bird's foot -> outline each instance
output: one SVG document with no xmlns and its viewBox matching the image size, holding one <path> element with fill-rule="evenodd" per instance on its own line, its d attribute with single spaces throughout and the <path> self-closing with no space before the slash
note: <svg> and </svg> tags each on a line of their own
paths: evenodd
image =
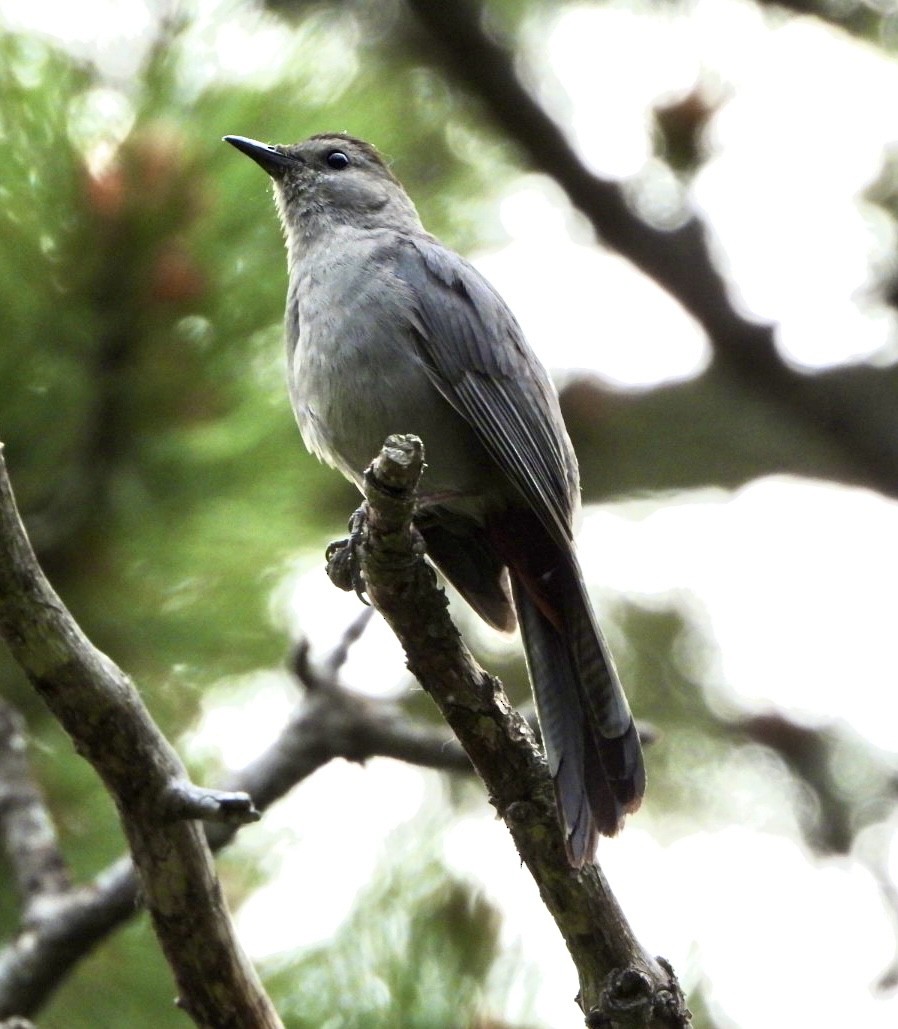
<svg viewBox="0 0 898 1029">
<path fill-rule="evenodd" d="M 349 521 L 349 537 L 333 541 L 328 546 L 325 553 L 328 576 L 335 585 L 346 591 L 354 590 L 359 599 L 367 605 L 366 589 L 361 567 L 359 552 L 367 519 L 367 511 L 364 504 L 354 512 Z"/>
</svg>

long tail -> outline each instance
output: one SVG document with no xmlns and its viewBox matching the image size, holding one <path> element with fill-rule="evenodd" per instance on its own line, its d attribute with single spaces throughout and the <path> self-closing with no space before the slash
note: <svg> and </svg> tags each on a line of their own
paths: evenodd
<svg viewBox="0 0 898 1029">
<path fill-rule="evenodd" d="M 610 653 L 594 617 L 572 546 L 553 540 L 533 514 L 525 509 L 511 509 L 493 518 L 485 527 L 440 511 L 440 518 L 425 514 L 416 520 L 428 546 L 428 553 L 479 614 L 496 627 L 510 630 L 515 619 L 506 589 L 504 568 L 508 568 L 513 602 L 520 625 L 544 743 L 555 787 L 557 804 L 571 864 L 578 868 L 593 857 L 598 834 L 615 835 L 625 815 L 638 809 L 646 783 L 639 738 Z"/>
<path fill-rule="evenodd" d="M 621 828 L 624 816 L 638 809 L 645 789 L 645 774 L 638 734 L 609 651 L 594 616 L 575 555 L 553 545 L 551 568 L 534 577 L 532 561 L 510 567 L 512 591 L 519 619 L 545 748 L 554 782 L 558 808 L 563 823 L 569 860 L 577 868 L 593 857 L 598 834 L 613 835 Z"/>
</svg>

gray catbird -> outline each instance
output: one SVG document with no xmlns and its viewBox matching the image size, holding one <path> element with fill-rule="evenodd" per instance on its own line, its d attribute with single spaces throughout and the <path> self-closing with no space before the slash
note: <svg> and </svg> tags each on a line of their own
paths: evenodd
<svg viewBox="0 0 898 1029">
<path fill-rule="evenodd" d="M 572 544 L 572 521 L 579 502 L 578 470 L 554 388 L 503 300 L 471 265 L 424 230 L 413 203 L 372 145 L 342 134 L 322 134 L 295 145 L 271 146 L 239 136 L 224 137 L 271 175 L 288 251 L 289 279 L 286 320 L 289 392 L 304 442 L 312 452 L 356 483 L 389 434 L 414 433 L 424 440 L 427 461 L 415 519 L 430 558 L 488 624 L 509 631 L 519 621 L 569 858 L 577 868 L 593 856 L 598 832 L 613 835 L 642 799 L 645 778 L 639 739 L 609 652 L 592 611 Z"/>
</svg>

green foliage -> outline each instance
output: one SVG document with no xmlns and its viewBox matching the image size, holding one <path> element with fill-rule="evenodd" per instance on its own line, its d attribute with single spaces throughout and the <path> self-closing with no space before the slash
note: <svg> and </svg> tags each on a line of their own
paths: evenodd
<svg viewBox="0 0 898 1029">
<path fill-rule="evenodd" d="M 166 23 L 129 82 L 107 80 L 100 70 L 39 39 L 6 33 L 0 37 L 0 135 L 5 147 L 0 191 L 0 434 L 22 512 L 42 565 L 90 638 L 132 674 L 165 732 L 177 735 L 196 713 L 201 690 L 217 680 L 280 661 L 286 642 L 268 614 L 269 595 L 292 555 L 340 533 L 356 500 L 351 488 L 305 453 L 289 409 L 283 377 L 281 325 L 286 279 L 283 247 L 265 176 L 219 140 L 228 131 L 287 142 L 324 129 L 346 130 L 376 140 L 413 192 L 430 227 L 464 247 L 479 238 L 480 218 L 491 197 L 485 162 L 500 157 L 494 146 L 478 156 L 477 135 L 440 81 L 403 58 L 360 61 L 357 27 L 313 7 L 292 27 L 234 4 L 202 20 Z M 122 852 L 124 843 L 111 803 L 90 768 L 79 759 L 3 651 L 0 655 L 0 688 L 28 717 L 33 759 L 78 881 L 85 881 Z M 40 1021 L 43 1026 L 184 1025 L 185 1017 L 172 1006 L 173 985 L 144 919 L 99 949 L 64 986 Z M 487 918 L 480 904 L 464 900 L 460 886 L 437 887 L 436 871 L 425 876 L 430 892 L 391 923 L 425 956 L 419 997 L 398 979 L 403 958 L 397 945 L 383 969 L 394 1003 L 426 1020 L 430 993 L 455 1006 L 457 982 L 476 982 L 488 964 L 488 954 L 461 941 Z M 230 22 L 255 18 L 279 41 L 270 66 L 242 76 L 218 66 L 212 37 Z M 0 919 L 7 930 L 16 918 L 5 890 Z M 431 926 L 422 913 L 427 902 L 438 920 Z M 459 210 L 460 196 L 482 198 Z"/>
<path fill-rule="evenodd" d="M 155 48 L 129 94 L 115 93 L 93 71 L 45 45 L 8 36 L 3 41 L 3 130 L 13 156 L 0 200 L 5 217 L 0 232 L 0 327 L 4 341 L 0 369 L 6 388 L 0 426 L 22 508 L 44 565 L 90 635 L 145 682 L 186 661 L 203 669 L 197 683 L 273 660 L 281 645 L 265 614 L 271 574 L 292 550 L 336 534 L 352 501 L 343 482 L 304 454 L 290 415 L 282 382 L 280 328 L 285 282 L 283 251 L 265 177 L 219 142 L 223 132 L 238 131 L 266 138 L 295 138 L 334 125 L 378 139 L 412 187 L 421 186 L 425 215 L 437 230 L 452 235 L 444 199 L 429 212 L 427 196 L 453 197 L 481 186 L 479 169 L 455 157 L 441 122 L 432 118 L 433 96 L 408 109 L 421 73 L 404 65 L 389 76 L 375 63 L 361 69 L 350 60 L 339 90 L 297 107 L 296 96 L 313 90 L 321 27 L 312 16 L 283 41 L 292 57 L 276 84 L 257 90 L 214 79 L 198 91 L 184 82 L 192 37 L 178 32 Z M 103 123 L 102 110 L 115 110 L 115 124 Z"/>
<path fill-rule="evenodd" d="M 99 1026 L 134 1027 L 152 1026 L 156 1029 L 186 1029 L 192 1023 L 175 1005 L 176 987 L 146 918 L 142 917 L 120 930 L 109 944 L 93 950 L 40 1015 L 38 1021 L 42 1029 L 95 1029 Z"/>
<path fill-rule="evenodd" d="M 459 881 L 453 880 L 442 865 L 435 861 L 421 868 L 382 867 L 371 885 L 360 897 L 351 916 L 328 944 L 291 962 L 266 979 L 274 997 L 284 991 L 284 1003 L 278 1006 L 288 1029 L 435 1029 L 459 1029 L 477 1024 L 483 1013 L 483 989 L 496 951 L 499 917 L 484 898 Z"/>
</svg>

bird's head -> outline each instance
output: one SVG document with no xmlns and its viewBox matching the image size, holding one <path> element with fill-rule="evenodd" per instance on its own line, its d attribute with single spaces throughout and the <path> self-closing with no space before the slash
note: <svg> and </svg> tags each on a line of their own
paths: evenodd
<svg viewBox="0 0 898 1029">
<path fill-rule="evenodd" d="M 329 133 L 313 136 L 294 145 L 269 145 L 241 136 L 225 136 L 225 140 L 250 157 L 270 175 L 274 183 L 277 206 L 288 238 L 293 232 L 303 237 L 339 224 L 349 224 L 364 228 L 420 229 L 420 222 L 413 204 L 378 152 L 371 144 L 345 134 Z"/>
</svg>

